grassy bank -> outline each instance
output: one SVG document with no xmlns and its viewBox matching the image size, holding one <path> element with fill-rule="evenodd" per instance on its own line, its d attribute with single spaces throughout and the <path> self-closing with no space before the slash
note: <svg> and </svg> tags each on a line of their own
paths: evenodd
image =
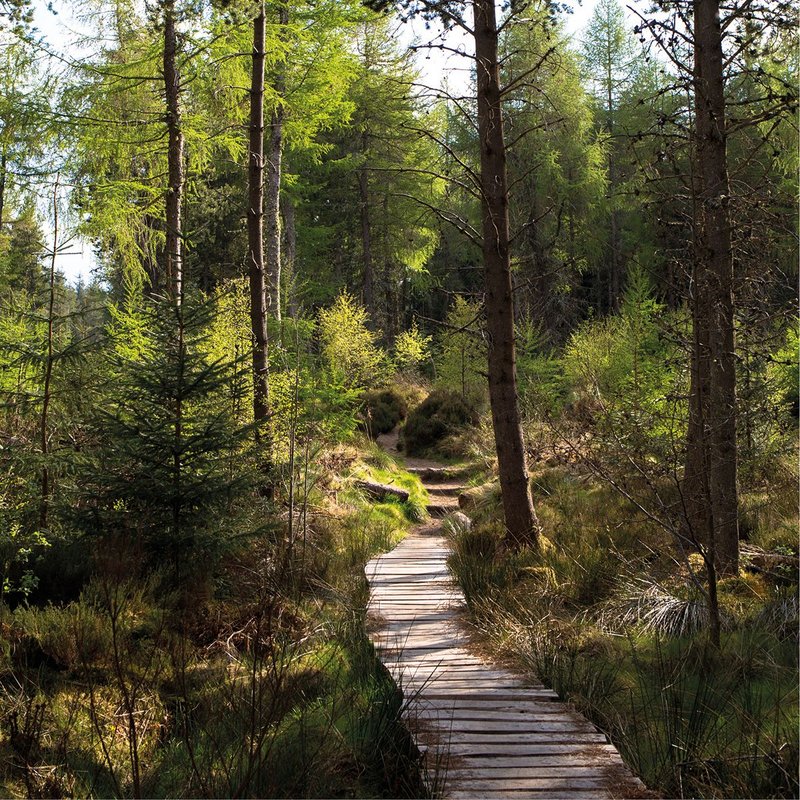
<svg viewBox="0 0 800 800">
<path fill-rule="evenodd" d="M 116 546 L 92 557 L 91 578 L 72 602 L 0 608 L 3 643 L 0 682 L 0 794 L 11 797 L 100 796 L 267 797 L 418 797 L 426 795 L 417 752 L 400 720 L 402 697 L 363 633 L 368 589 L 363 571 L 365 561 L 399 541 L 419 513 L 416 504 L 371 503 L 353 489 L 350 477 L 375 469 L 374 456 L 352 446 L 321 453 L 306 497 L 299 493 L 293 518 L 242 538 L 206 583 L 176 586 L 173 575 L 149 569 L 135 549 Z M 381 457 L 380 476 L 401 478 L 391 461 Z M 420 486 L 412 486 L 416 502 L 424 500 Z"/>
<path fill-rule="evenodd" d="M 755 572 L 745 554 L 741 575 L 719 581 L 724 632 L 719 650 L 709 645 L 704 597 L 689 575 L 688 565 L 681 562 L 664 532 L 607 485 L 571 466 L 541 466 L 531 477 L 546 538 L 540 550 L 505 550 L 496 493 L 486 492 L 476 509 L 472 529 L 453 527 L 451 565 L 465 593 L 478 640 L 540 678 L 573 703 L 611 737 L 627 762 L 647 783 L 666 797 L 796 797 L 798 792 L 797 594 L 796 571 Z M 778 552 L 795 552 L 791 504 L 774 502 L 752 524 L 749 547 L 769 546 Z"/>
</svg>

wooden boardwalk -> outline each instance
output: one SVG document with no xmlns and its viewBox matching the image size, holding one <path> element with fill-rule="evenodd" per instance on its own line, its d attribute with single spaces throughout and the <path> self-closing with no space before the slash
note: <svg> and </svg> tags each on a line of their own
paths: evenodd
<svg viewBox="0 0 800 800">
<path fill-rule="evenodd" d="M 394 549 L 366 565 L 371 590 L 370 611 L 373 620 L 371 636 L 382 658 L 406 696 L 407 720 L 420 748 L 427 753 L 429 768 L 434 762 L 434 753 L 443 760 L 445 775 L 444 796 L 450 798 L 564 798 L 577 799 L 647 797 L 643 785 L 628 772 L 615 748 L 586 719 L 559 700 L 554 692 L 538 683 L 527 681 L 507 670 L 486 663 L 468 647 L 468 639 L 458 623 L 464 599 L 446 567 L 448 547 L 437 519 L 421 525 Z M 455 483 L 426 483 L 431 495 L 432 511 L 439 516 L 457 504 Z"/>
</svg>

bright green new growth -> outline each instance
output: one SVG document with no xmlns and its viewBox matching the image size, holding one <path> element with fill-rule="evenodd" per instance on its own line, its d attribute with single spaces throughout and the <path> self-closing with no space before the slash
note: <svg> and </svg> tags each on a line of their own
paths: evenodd
<svg viewBox="0 0 800 800">
<path fill-rule="evenodd" d="M 423 335 L 418 328 L 415 320 L 410 329 L 399 334 L 395 340 L 394 347 L 394 363 L 400 371 L 414 374 L 430 356 L 430 345 L 433 337 Z"/>
<path fill-rule="evenodd" d="M 388 376 L 386 352 L 377 346 L 378 334 L 368 328 L 369 314 L 348 292 L 341 292 L 330 307 L 319 311 L 319 334 L 324 358 L 329 371 L 350 388 L 363 388 L 378 385 Z"/>
<path fill-rule="evenodd" d="M 487 393 L 487 346 L 484 339 L 482 306 L 477 302 L 457 296 L 447 316 L 446 326 L 437 338 L 437 353 L 434 358 L 436 373 L 435 382 L 438 387 L 459 393 L 462 400 L 473 406 L 481 406 L 485 404 Z"/>
</svg>

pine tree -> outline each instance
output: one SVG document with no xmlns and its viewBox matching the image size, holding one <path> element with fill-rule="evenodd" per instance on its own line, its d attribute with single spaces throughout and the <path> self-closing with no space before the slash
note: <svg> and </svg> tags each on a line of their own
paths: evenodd
<svg viewBox="0 0 800 800">
<path fill-rule="evenodd" d="M 208 355 L 208 337 L 215 306 L 209 301 L 189 293 L 182 304 L 159 298 L 142 301 L 139 308 L 132 298 L 125 307 L 115 309 L 107 367 L 111 377 L 109 395 L 97 409 L 95 421 L 98 444 L 90 460 L 86 480 L 84 525 L 100 536 L 120 533 L 133 538 L 157 561 L 168 557 L 180 577 L 218 552 L 226 543 L 220 514 L 231 505 L 248 483 L 244 444 L 251 431 L 234 420 L 228 396 L 230 385 L 244 385 L 244 381 L 231 380 L 232 372 L 245 369 L 245 364 L 212 360 Z"/>
</svg>

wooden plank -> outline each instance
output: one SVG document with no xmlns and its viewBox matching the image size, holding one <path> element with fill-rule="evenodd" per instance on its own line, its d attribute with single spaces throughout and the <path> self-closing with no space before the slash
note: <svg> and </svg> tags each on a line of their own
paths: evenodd
<svg viewBox="0 0 800 800">
<path fill-rule="evenodd" d="M 422 752 L 448 751 L 452 757 L 444 797 L 505 798 L 568 798 L 574 800 L 608 797 L 606 768 L 623 766 L 620 757 L 602 734 L 582 716 L 559 701 L 556 693 L 525 676 L 486 664 L 468 649 L 468 635 L 458 623 L 466 604 L 447 567 L 448 541 L 429 523 L 420 528 L 424 533 L 406 538 L 390 553 L 372 560 L 365 571 L 370 583 L 371 637 L 379 655 L 407 698 L 403 713 Z M 438 495 L 431 493 L 432 504 L 442 507 L 455 503 L 455 485 Z M 613 791 L 619 794 L 620 780 L 616 777 Z"/>
<path fill-rule="evenodd" d="M 616 750 L 611 745 L 599 743 L 532 743 L 519 743 L 506 741 L 496 742 L 479 742 L 475 743 L 456 741 L 447 742 L 442 740 L 442 745 L 446 747 L 451 755 L 468 756 L 502 755 L 506 756 L 514 755 L 532 758 L 542 755 L 575 755 L 587 753 L 588 748 L 609 748 L 608 754 L 615 754 Z"/>
<path fill-rule="evenodd" d="M 584 791 L 589 790 L 600 791 L 604 789 L 607 781 L 601 777 L 578 777 L 569 776 L 563 777 L 547 776 L 536 778 L 529 777 L 523 778 L 519 776 L 482 779 L 470 778 L 466 779 L 459 773 L 458 778 L 452 778 L 446 782 L 448 787 L 452 792 L 461 789 L 472 791 L 533 791 L 570 792 L 574 790 Z"/>
<path fill-rule="evenodd" d="M 531 779 L 561 779 L 565 778 L 582 779 L 597 779 L 605 774 L 606 768 L 592 763 L 572 763 L 565 761 L 566 766 L 559 766 L 552 764 L 540 764 L 538 759 L 537 766 L 515 765 L 512 776 L 508 767 L 500 767 L 489 765 L 478 767 L 464 767 L 462 762 L 455 767 L 453 774 L 459 775 L 459 780 L 464 779 L 473 781 L 490 780 L 495 776 L 501 779 L 509 777 L 522 780 Z"/>
<path fill-rule="evenodd" d="M 426 724 L 438 724 L 451 727 L 461 732 L 482 732 L 488 734 L 500 734 L 505 735 L 512 731 L 535 732 L 541 733 L 577 736 L 584 734 L 597 734 L 596 729 L 587 721 L 582 724 L 580 722 L 556 720 L 552 721 L 531 718 L 531 716 L 525 716 L 520 720 L 509 716 L 477 718 L 473 716 L 467 717 L 456 714 L 445 713 L 440 715 L 433 715 L 429 713 L 418 714 L 415 718 L 422 721 Z"/>
</svg>

